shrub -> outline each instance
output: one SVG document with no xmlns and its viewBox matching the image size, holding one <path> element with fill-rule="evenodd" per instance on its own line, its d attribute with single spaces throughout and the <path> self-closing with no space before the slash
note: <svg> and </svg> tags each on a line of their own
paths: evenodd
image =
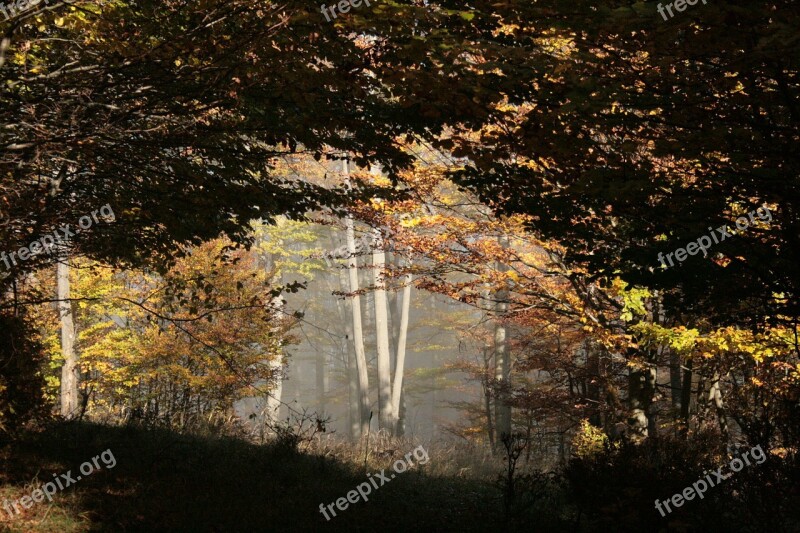
<svg viewBox="0 0 800 533">
<path fill-rule="evenodd" d="M 583 459 L 591 458 L 605 451 L 609 445 L 609 439 L 602 429 L 591 424 L 587 419 L 583 419 L 580 428 L 573 438 L 572 446 L 573 452 L 576 457 Z"/>
<path fill-rule="evenodd" d="M 0 314 L 0 429 L 7 433 L 13 432 L 27 422 L 47 415 L 49 409 L 43 393 L 44 387 L 44 379 L 41 370 L 45 357 L 42 347 L 33 341 L 31 333 L 32 328 L 25 316 L 7 312 Z"/>
</svg>

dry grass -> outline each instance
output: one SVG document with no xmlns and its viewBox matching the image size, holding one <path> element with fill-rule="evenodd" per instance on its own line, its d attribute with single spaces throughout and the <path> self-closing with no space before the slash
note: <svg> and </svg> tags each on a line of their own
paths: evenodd
<svg viewBox="0 0 800 533">
<path fill-rule="evenodd" d="M 427 473 L 432 476 L 477 480 L 491 482 L 502 469 L 504 464 L 502 457 L 492 455 L 484 448 L 461 443 L 449 442 L 444 440 L 423 442 L 418 440 L 393 437 L 384 431 L 373 433 L 355 444 L 333 435 L 316 435 L 306 448 L 308 452 L 343 463 L 362 466 L 365 472 L 383 468 L 394 461 L 400 459 L 420 445 L 428 452 L 429 460 L 424 466 Z"/>
</svg>

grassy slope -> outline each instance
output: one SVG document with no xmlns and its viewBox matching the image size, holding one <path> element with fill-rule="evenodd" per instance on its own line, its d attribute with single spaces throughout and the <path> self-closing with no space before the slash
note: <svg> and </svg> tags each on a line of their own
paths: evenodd
<svg viewBox="0 0 800 533">
<path fill-rule="evenodd" d="M 114 468 L 97 472 L 58 493 L 51 504 L 45 500 L 11 519 L 0 507 L 0 526 L 9 531 L 374 531 L 494 531 L 499 520 L 496 492 L 483 483 L 435 473 L 435 457 L 426 465 L 418 465 L 372 493 L 369 501 L 354 504 L 327 523 L 318 511 L 319 503 L 331 503 L 366 480 L 363 467 L 318 456 L 291 453 L 272 446 L 258 446 L 234 439 L 205 439 L 177 435 L 170 432 L 80 424 L 59 424 L 39 433 L 33 433 L 0 448 L 0 505 L 5 498 L 17 499 L 31 492 L 38 484 L 51 480 L 53 473 L 78 472 L 79 464 L 110 448 L 117 462 Z M 390 467 L 391 459 L 386 459 L 369 472 Z"/>
</svg>

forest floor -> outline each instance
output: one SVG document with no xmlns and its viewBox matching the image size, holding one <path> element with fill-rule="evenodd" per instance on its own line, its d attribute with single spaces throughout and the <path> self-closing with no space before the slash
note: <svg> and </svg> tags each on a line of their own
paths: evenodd
<svg viewBox="0 0 800 533">
<path fill-rule="evenodd" d="M 502 504 L 499 491 L 489 478 L 459 476 L 457 470 L 447 473 L 435 467 L 433 453 L 428 464 L 413 467 L 370 494 L 367 502 L 359 501 L 326 522 L 319 510 L 320 503 L 331 504 L 367 480 L 363 462 L 314 452 L 296 452 L 273 444 L 256 445 L 234 438 L 202 438 L 137 427 L 110 427 L 85 423 L 63 423 L 27 433 L 0 448 L 0 527 L 6 531 L 47 532 L 118 531 L 225 531 L 496 531 L 502 519 Z M 38 487 L 70 471 L 75 483 L 55 493 L 51 502 L 26 500 L 27 509 L 18 501 L 24 496 L 31 496 Z M 109 449 L 117 463 L 110 468 L 102 466 L 78 481 L 79 466 Z M 372 457 L 369 472 L 389 470 L 394 457 Z M 13 511 L 14 500 L 20 513 Z M 400 458 L 407 450 L 399 450 Z"/>
</svg>

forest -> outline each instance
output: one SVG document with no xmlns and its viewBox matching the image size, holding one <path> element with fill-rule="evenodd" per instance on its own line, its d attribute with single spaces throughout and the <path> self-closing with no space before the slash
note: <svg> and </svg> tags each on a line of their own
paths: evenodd
<svg viewBox="0 0 800 533">
<path fill-rule="evenodd" d="M 10 0 L 0 10 L 0 530 L 17 532 L 562 531 L 799 532 L 800 522 L 800 4 L 792 0 L 646 2 L 639 0 L 344 0 L 329 5 L 309 0 Z"/>
</svg>

